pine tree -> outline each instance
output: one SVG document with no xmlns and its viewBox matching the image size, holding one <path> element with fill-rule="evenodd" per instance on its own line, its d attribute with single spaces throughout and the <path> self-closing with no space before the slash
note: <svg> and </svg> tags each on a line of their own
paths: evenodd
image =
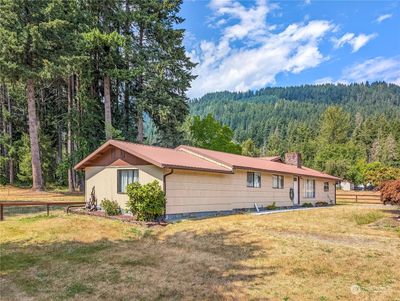
<svg viewBox="0 0 400 301">
<path fill-rule="evenodd" d="M 0 75 L 12 81 L 21 81 L 25 83 L 26 87 L 26 97 L 28 104 L 28 111 L 30 146 L 32 161 L 32 175 L 33 183 L 32 188 L 35 190 L 43 190 L 44 186 L 42 171 L 39 143 L 39 132 L 35 99 L 35 89 L 40 79 L 51 75 L 55 68 L 59 62 L 61 52 L 63 43 L 62 39 L 63 35 L 62 33 L 66 26 L 66 22 L 60 18 L 60 11 L 57 11 L 57 5 L 53 5 L 52 1 L 32 1 L 20 0 L 16 1 L 8 0 L 4 0 L 0 8 L 0 43 L 2 46 L 0 52 Z"/>
<path fill-rule="evenodd" d="M 344 143 L 348 141 L 350 131 L 351 127 L 350 122 L 350 117 L 349 113 L 345 112 L 342 108 L 332 106 L 327 108 L 321 117 L 321 125 L 319 138 L 321 143 L 338 144 Z"/>
</svg>

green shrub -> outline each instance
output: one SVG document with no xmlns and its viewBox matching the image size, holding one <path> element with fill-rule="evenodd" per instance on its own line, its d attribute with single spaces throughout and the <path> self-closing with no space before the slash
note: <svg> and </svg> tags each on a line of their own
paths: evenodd
<svg viewBox="0 0 400 301">
<path fill-rule="evenodd" d="M 121 214 L 121 209 L 116 201 L 109 200 L 107 199 L 103 199 L 100 204 L 103 209 L 106 213 L 107 215 L 112 216 Z"/>
<path fill-rule="evenodd" d="M 303 207 L 314 207 L 312 203 L 304 203 L 300 206 Z"/>
<path fill-rule="evenodd" d="M 322 207 L 327 206 L 330 204 L 327 202 L 323 201 L 319 201 L 315 203 L 316 208 L 317 207 Z"/>
<path fill-rule="evenodd" d="M 129 200 L 127 204 L 127 207 L 130 212 L 137 215 L 137 219 L 143 221 L 149 221 L 154 220 L 158 217 L 163 215 L 166 202 L 166 199 L 160 185 L 156 180 L 152 182 L 144 185 L 136 182 L 128 185 L 127 189 L 127 193 L 129 197 Z"/>
<path fill-rule="evenodd" d="M 267 210 L 276 210 L 277 208 L 276 203 L 274 202 L 270 205 L 266 206 Z"/>
</svg>

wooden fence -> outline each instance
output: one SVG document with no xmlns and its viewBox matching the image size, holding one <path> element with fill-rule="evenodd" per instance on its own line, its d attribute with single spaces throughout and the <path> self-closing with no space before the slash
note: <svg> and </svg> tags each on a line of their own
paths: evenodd
<svg viewBox="0 0 400 301">
<path fill-rule="evenodd" d="M 52 207 L 60 208 L 59 207 L 75 206 L 79 205 L 84 206 L 85 202 L 80 201 L 64 202 L 56 201 L 50 202 L 42 201 L 44 202 L 38 201 L 0 201 L 0 221 L 4 220 L 4 209 L 5 207 L 12 208 L 10 207 L 18 208 L 22 207 L 39 208 L 43 210 L 45 209 L 47 211 L 47 215 L 49 215 L 50 209 Z M 10 214 L 11 215 L 19 212 L 9 212 Z M 32 213 L 29 211 L 25 212 L 20 212 L 23 213 Z"/>
<path fill-rule="evenodd" d="M 347 191 L 337 190 L 336 195 L 337 203 L 355 203 L 376 204 L 382 204 L 381 195 L 382 194 L 378 191 Z"/>
</svg>

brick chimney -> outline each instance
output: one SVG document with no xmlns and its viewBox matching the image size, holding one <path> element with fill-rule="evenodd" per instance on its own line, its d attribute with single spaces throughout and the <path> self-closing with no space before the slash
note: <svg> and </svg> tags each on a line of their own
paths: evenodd
<svg viewBox="0 0 400 301">
<path fill-rule="evenodd" d="M 300 168 L 302 165 L 301 154 L 299 153 L 294 152 L 290 153 L 286 153 L 285 156 L 285 163 L 287 164 L 296 166 Z"/>
</svg>

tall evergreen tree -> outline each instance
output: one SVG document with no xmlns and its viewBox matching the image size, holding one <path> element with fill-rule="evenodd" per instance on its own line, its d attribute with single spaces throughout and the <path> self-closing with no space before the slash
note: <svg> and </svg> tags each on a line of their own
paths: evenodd
<svg viewBox="0 0 400 301">
<path fill-rule="evenodd" d="M 67 23 L 63 18 L 63 11 L 58 9 L 60 3 L 56 0 L 52 1 L 4 0 L 0 8 L 0 43 L 2 46 L 0 52 L 0 71 L 1 77 L 5 77 L 12 81 L 22 81 L 26 86 L 26 97 L 28 105 L 28 119 L 31 155 L 32 161 L 32 173 L 33 183 L 32 188 L 35 190 L 43 190 L 44 186 L 42 171 L 40 150 L 39 143 L 39 127 L 36 106 L 36 93 L 35 89 L 43 78 L 50 77 L 53 75 L 60 63 L 60 57 L 64 50 L 63 36 L 64 36 Z"/>
</svg>

